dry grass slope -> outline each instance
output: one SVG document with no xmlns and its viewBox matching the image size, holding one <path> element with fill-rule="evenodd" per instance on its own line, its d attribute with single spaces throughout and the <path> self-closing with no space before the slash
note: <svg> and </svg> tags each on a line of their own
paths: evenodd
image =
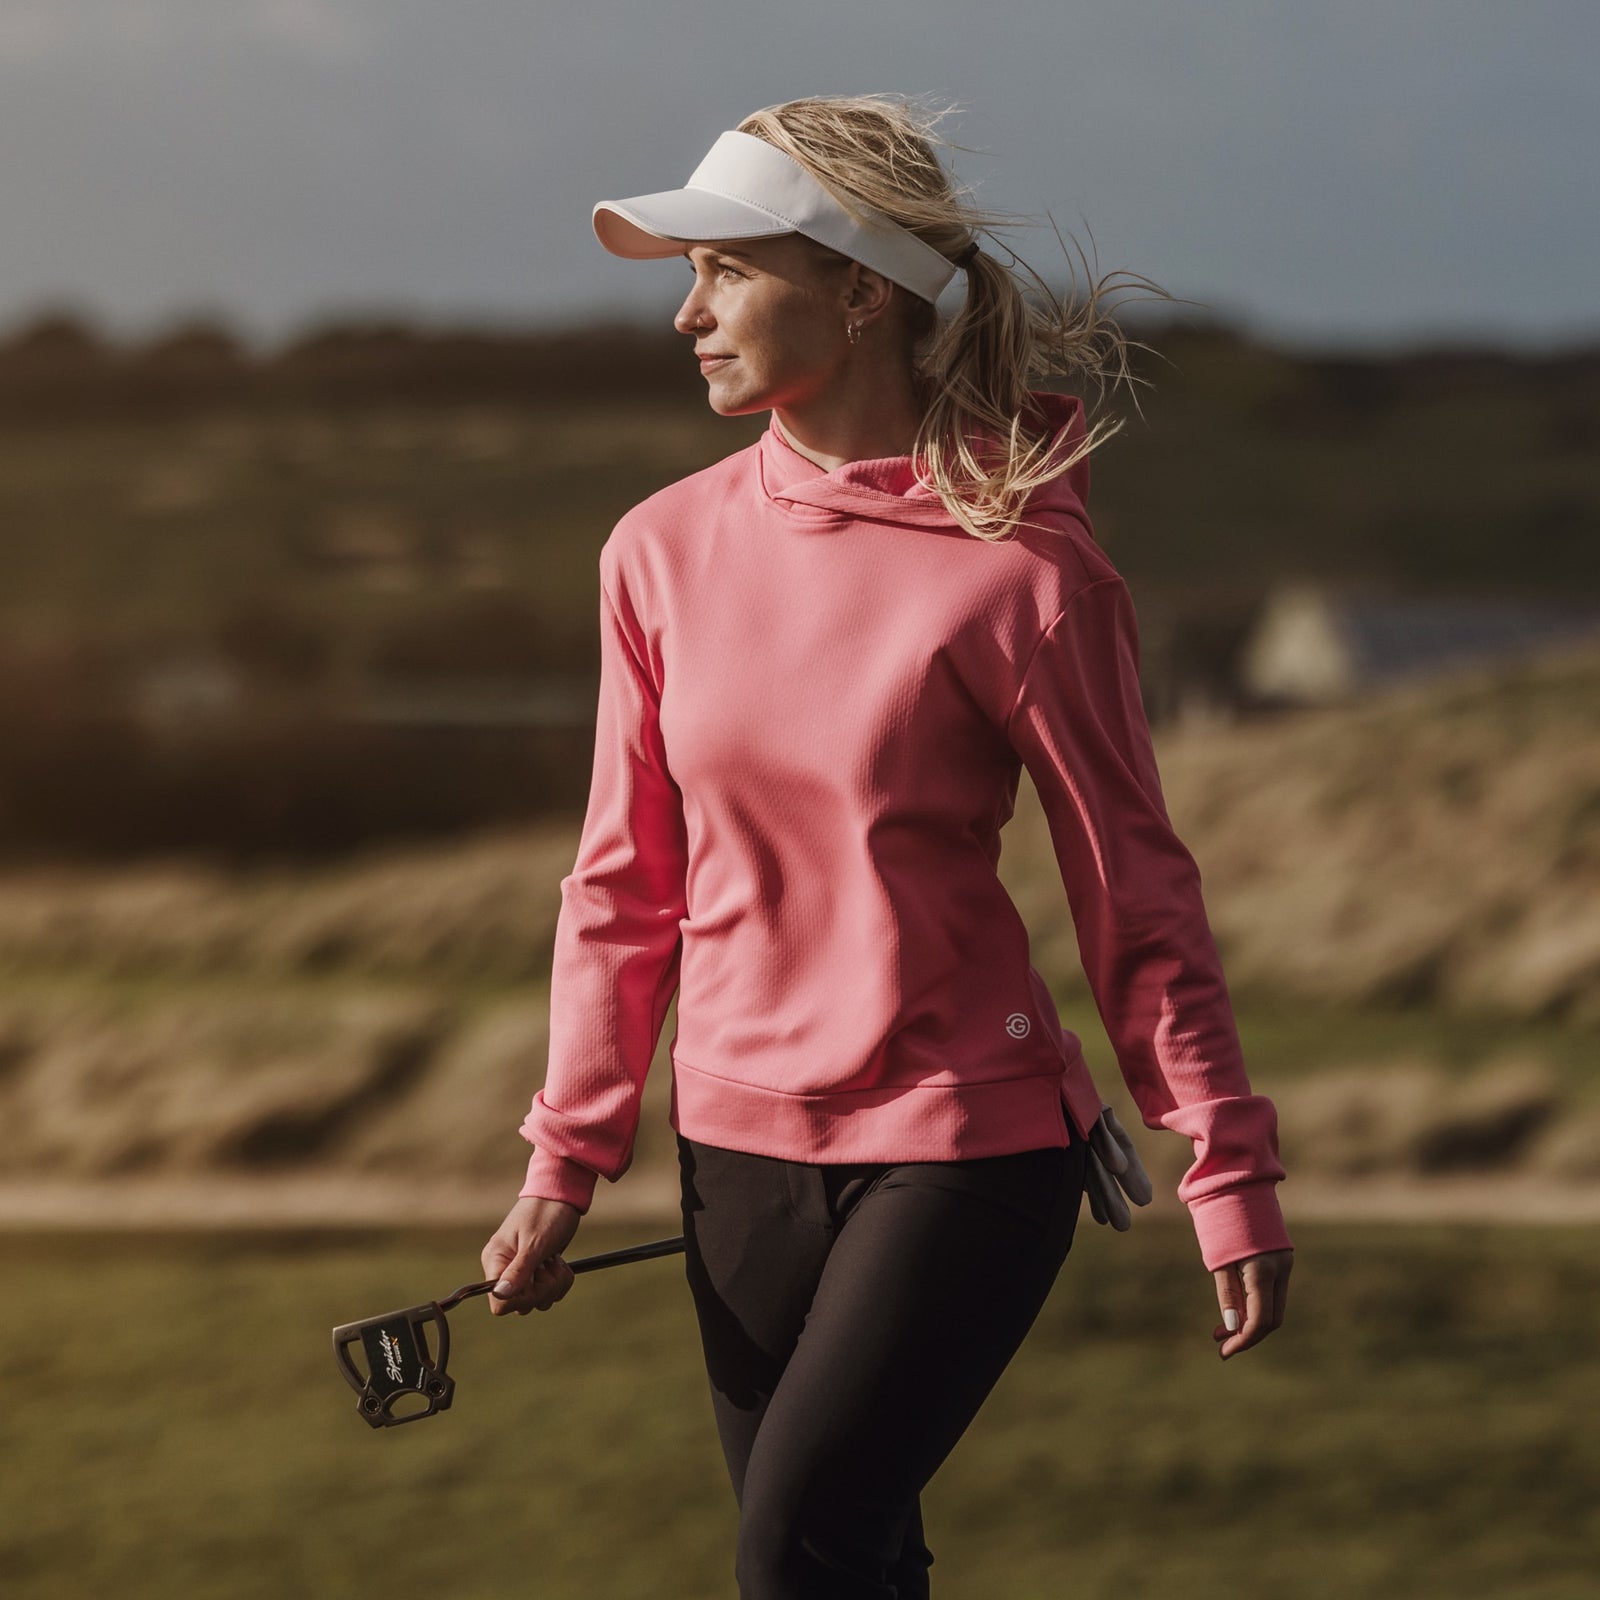
<svg viewBox="0 0 1600 1600">
<path fill-rule="evenodd" d="M 317 872 L 230 874 L 181 863 L 108 872 L 16 871 L 0 884 L 0 1113 L 7 1127 L 0 1181 L 121 1180 L 206 1174 L 357 1175 L 510 1187 L 524 1152 L 513 1131 L 541 1074 L 547 1027 L 545 991 L 561 879 L 574 858 L 576 828 L 551 825 L 477 837 L 448 847 L 383 850 Z M 1160 751 L 1170 813 L 1204 871 L 1208 907 L 1235 994 L 1294 996 L 1330 1008 L 1404 1007 L 1441 1017 L 1516 1018 L 1586 1037 L 1600 1017 L 1600 652 L 1555 657 L 1509 676 L 1467 676 L 1357 706 L 1265 723 L 1168 734 Z M 1569 1183 L 1600 1184 L 1600 1125 L 1585 1088 L 1526 1048 L 1509 1050 L 1470 1077 L 1427 1051 L 1264 1084 L 1283 1106 L 1285 1151 L 1299 1173 L 1434 1175 L 1509 1168 L 1540 1170 Z M 1035 958 L 1068 1010 L 1086 1005 L 1066 904 L 1041 813 L 1025 785 L 1001 870 L 1035 936 Z M 636 1164 L 656 1172 L 668 1156 L 666 1043 L 670 1020 L 650 1085 Z M 1161 1148 L 1151 1165 L 1172 1170 L 1184 1152 Z"/>
</svg>

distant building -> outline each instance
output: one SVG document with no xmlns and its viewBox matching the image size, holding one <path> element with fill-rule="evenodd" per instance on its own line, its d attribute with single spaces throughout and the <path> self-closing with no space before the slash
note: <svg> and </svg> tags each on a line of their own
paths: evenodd
<svg viewBox="0 0 1600 1600">
<path fill-rule="evenodd" d="M 1296 584 L 1273 593 L 1264 604 L 1238 659 L 1241 697 L 1257 704 L 1319 704 L 1344 700 L 1381 687 L 1475 665 L 1509 664 L 1588 637 L 1600 640 L 1600 605 L 1581 603 L 1383 597 Z"/>
</svg>

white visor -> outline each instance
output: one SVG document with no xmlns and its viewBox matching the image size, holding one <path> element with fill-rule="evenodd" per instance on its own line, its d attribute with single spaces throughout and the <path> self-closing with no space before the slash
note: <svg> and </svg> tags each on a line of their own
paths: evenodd
<svg viewBox="0 0 1600 1600">
<path fill-rule="evenodd" d="M 797 231 L 876 271 L 927 301 L 936 301 L 957 270 L 953 263 L 919 238 L 870 207 L 859 207 L 867 220 L 858 222 L 806 168 L 765 140 L 747 133 L 724 131 L 682 188 L 597 204 L 592 217 L 596 237 L 609 252 L 632 259 L 663 258 L 681 254 L 685 242 L 766 238 Z"/>
</svg>

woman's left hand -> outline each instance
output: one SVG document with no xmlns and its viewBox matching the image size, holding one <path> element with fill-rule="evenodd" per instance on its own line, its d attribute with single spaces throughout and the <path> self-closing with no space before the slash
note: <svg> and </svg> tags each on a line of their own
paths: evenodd
<svg viewBox="0 0 1600 1600">
<path fill-rule="evenodd" d="M 1231 1333 L 1224 1323 L 1213 1330 L 1213 1338 L 1220 1343 L 1219 1354 L 1224 1360 L 1255 1345 L 1280 1326 L 1285 1317 L 1288 1285 L 1293 1259 L 1293 1249 L 1260 1253 L 1214 1271 L 1219 1306 L 1224 1313 L 1233 1309 L 1243 1320 L 1237 1331 Z"/>
</svg>

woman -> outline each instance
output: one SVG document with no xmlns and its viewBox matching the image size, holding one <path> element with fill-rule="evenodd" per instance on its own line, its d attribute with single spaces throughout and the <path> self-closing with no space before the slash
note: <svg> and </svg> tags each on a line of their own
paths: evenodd
<svg viewBox="0 0 1600 1600">
<path fill-rule="evenodd" d="M 1045 807 L 1089 982 L 1143 1120 L 1191 1137 L 1196 1157 L 1181 1185 L 1225 1318 L 1213 1333 L 1226 1360 L 1280 1325 L 1292 1255 L 1278 1202 L 1275 1110 L 1249 1087 L 1194 862 L 1168 821 L 1139 693 L 1135 615 L 1125 585 L 1093 538 L 1085 508 L 1091 435 L 1079 400 L 1029 388 L 1056 373 L 1105 377 L 1126 342 L 1093 313 L 1029 307 L 1011 267 L 977 247 L 976 228 L 994 223 L 955 192 L 937 157 L 932 121 L 902 101 L 872 96 L 798 101 L 759 112 L 719 139 L 684 188 L 596 206 L 595 232 L 614 254 L 682 259 L 693 280 L 674 325 L 692 341 L 716 413 L 772 413 L 758 443 L 657 493 L 623 517 L 601 551 L 602 672 L 593 786 L 575 868 L 560 886 L 547 1077 L 521 1130 L 534 1148 L 521 1197 L 482 1254 L 499 1314 L 551 1307 L 573 1282 L 563 1258 L 601 1175 L 615 1182 L 630 1164 L 643 1083 L 674 988 L 673 1088 L 687 1252 L 717 1424 L 741 1512 L 735 1571 L 743 1598 L 928 1595 L 919 1497 L 1027 1333 L 1068 1252 L 1103 1111 L 1076 1035 L 1062 1027 L 995 865 L 1024 764 Z M 965 304 L 946 322 L 934 303 L 960 269 Z"/>
</svg>

